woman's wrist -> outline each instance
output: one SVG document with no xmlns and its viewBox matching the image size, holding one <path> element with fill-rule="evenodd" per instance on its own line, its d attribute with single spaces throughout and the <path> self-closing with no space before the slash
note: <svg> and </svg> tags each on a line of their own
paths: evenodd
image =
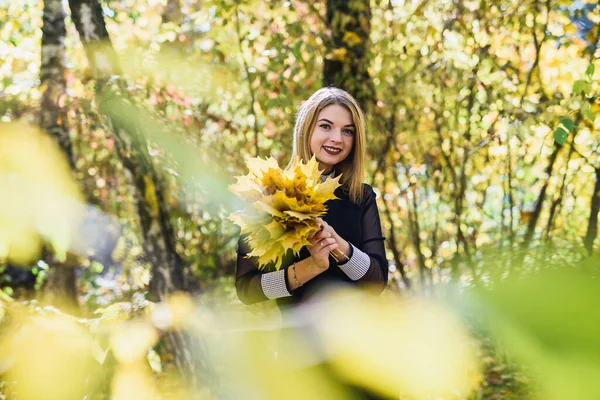
<svg viewBox="0 0 600 400">
<path fill-rule="evenodd" d="M 347 256 L 345 257 L 350 257 L 351 253 L 351 246 L 349 242 L 342 238 L 340 238 L 339 245 L 339 249 Z"/>
<path fill-rule="evenodd" d="M 326 268 L 321 268 L 315 265 L 312 256 L 295 263 L 289 267 L 286 272 L 289 284 L 292 291 L 303 285 L 326 270 Z"/>
</svg>

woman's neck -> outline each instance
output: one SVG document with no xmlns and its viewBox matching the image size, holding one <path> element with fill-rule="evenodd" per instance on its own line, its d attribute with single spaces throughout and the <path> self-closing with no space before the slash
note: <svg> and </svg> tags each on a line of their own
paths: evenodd
<svg viewBox="0 0 600 400">
<path fill-rule="evenodd" d="M 323 172 L 321 175 L 321 180 L 322 182 L 326 180 L 329 177 L 334 178 L 335 176 L 335 168 L 332 168 L 328 171 L 330 172 Z"/>
</svg>

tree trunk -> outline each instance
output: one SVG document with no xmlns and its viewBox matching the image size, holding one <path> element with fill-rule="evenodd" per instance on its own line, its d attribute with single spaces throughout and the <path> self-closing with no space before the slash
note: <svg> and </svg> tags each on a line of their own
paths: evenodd
<svg viewBox="0 0 600 400">
<path fill-rule="evenodd" d="M 550 242 L 550 236 L 553 229 L 555 217 L 563 200 L 563 196 L 565 191 L 566 185 L 566 179 L 569 172 L 569 163 L 574 152 L 575 148 L 575 136 L 578 130 L 575 130 L 572 138 L 568 155 L 565 164 L 565 172 L 563 175 L 560 188 L 557 197 L 553 199 L 550 208 L 546 229 L 544 241 L 547 246 Z M 577 127 L 578 122 L 576 122 Z"/>
<path fill-rule="evenodd" d="M 163 182 L 158 175 L 148 151 L 146 142 L 142 134 L 144 123 L 139 116 L 135 107 L 122 96 L 118 88 L 113 87 L 104 91 L 100 96 L 100 107 L 102 112 L 108 115 L 115 131 L 116 148 L 125 168 L 128 179 L 132 184 L 131 191 L 138 211 L 144 241 L 143 245 L 147 259 L 152 269 L 152 278 L 150 284 L 150 297 L 156 301 L 165 301 L 173 292 L 188 290 L 184 272 L 184 262 L 175 250 L 175 238 L 164 196 L 165 190 L 163 186 Z"/>
<path fill-rule="evenodd" d="M 139 216 L 145 254 L 151 265 L 152 275 L 150 287 L 150 297 L 156 301 L 165 301 L 172 292 L 185 290 L 186 286 L 183 262 L 175 250 L 175 240 L 164 197 L 163 181 L 159 177 L 148 151 L 145 139 L 142 135 L 143 122 L 137 114 L 131 112 L 137 110 L 134 99 L 126 99 L 117 84 L 106 84 L 109 78 L 121 74 L 116 53 L 113 48 L 107 31 L 98 0 L 69 0 L 74 22 L 87 56 L 90 70 L 97 82 L 97 90 L 101 111 L 105 113 L 113 127 L 119 156 L 128 174 L 132 192 Z M 165 347 L 172 355 L 176 366 L 181 376 L 193 385 L 198 387 L 200 378 L 211 379 L 206 353 L 192 355 L 193 349 L 198 350 L 187 333 L 177 330 L 171 330 L 164 333 L 163 340 Z"/>
<path fill-rule="evenodd" d="M 547 179 L 542 188 L 539 195 L 530 221 L 529 221 L 522 245 L 521 246 L 522 254 L 519 261 L 522 261 L 533 237 L 537 223 L 539 219 L 548 188 L 551 176 L 553 172 L 553 168 L 562 145 L 556 144 L 555 142 L 554 148 L 545 171 L 547 175 Z"/>
<path fill-rule="evenodd" d="M 436 205 L 433 211 L 435 218 L 435 223 L 432 234 L 431 243 L 431 249 L 432 251 L 431 260 L 433 260 L 433 265 L 436 265 L 437 261 L 438 248 L 439 218 L 439 204 L 436 200 Z M 434 193 L 441 193 L 441 174 L 439 170 L 435 170 L 433 175 L 434 189 Z M 429 283 L 432 288 L 434 287 L 433 276 L 433 267 L 428 269 L 429 271 Z"/>
<path fill-rule="evenodd" d="M 165 8 L 162 14 L 162 23 L 166 23 L 170 22 L 179 23 L 183 16 L 181 9 L 181 0 L 168 0 Z"/>
<path fill-rule="evenodd" d="M 102 111 L 107 112 L 114 129 L 115 138 L 119 148 L 119 155 L 133 182 L 133 193 L 140 219 L 146 255 L 152 265 L 153 279 L 151 286 L 151 293 L 155 300 L 165 300 L 171 292 L 185 289 L 183 278 L 183 264 L 175 249 L 175 241 L 163 195 L 163 183 L 159 178 L 148 152 L 146 143 L 141 133 L 142 124 L 137 115 L 126 115 L 117 111 L 132 110 L 131 101 L 126 101 L 116 85 L 106 86 L 106 78 L 120 75 L 120 68 L 105 25 L 100 6 L 97 0 L 69 0 L 74 21 L 87 55 L 91 71 L 96 75 L 92 77 L 99 81 L 98 90 Z"/>
<path fill-rule="evenodd" d="M 412 198 L 410 203 L 408 203 L 408 209 L 409 223 L 411 227 L 411 234 L 413 241 L 419 264 L 419 273 L 422 293 L 425 294 L 427 287 L 427 279 L 428 275 L 425 257 L 422 250 L 422 245 L 420 235 L 420 228 L 418 212 L 417 195 L 417 191 L 415 185 L 412 188 Z M 412 203 L 412 209 L 410 208 Z"/>
<path fill-rule="evenodd" d="M 389 235 L 390 241 L 390 246 L 393 256 L 395 264 L 399 271 L 401 275 L 402 280 L 408 290 L 412 289 L 411 288 L 411 283 L 406 274 L 405 267 L 401 260 L 400 252 L 398 249 L 397 239 L 395 233 L 396 230 L 389 207 L 389 203 L 386 199 L 384 194 L 382 198 L 385 205 L 384 214 L 387 220 L 390 225 Z M 385 188 L 386 184 L 385 177 L 385 173 L 384 178 L 383 187 Z"/>
<path fill-rule="evenodd" d="M 590 215 L 588 221 L 588 226 L 585 238 L 584 239 L 584 244 L 587 251 L 590 256 L 593 254 L 593 245 L 595 240 L 597 236 L 598 214 L 600 210 L 600 168 L 595 168 L 595 182 L 594 191 L 591 198 Z"/>
<path fill-rule="evenodd" d="M 464 253 L 466 257 L 467 263 L 472 274 L 474 281 L 478 281 L 478 275 L 473 261 L 471 257 L 471 252 L 469 244 L 465 236 L 461 226 L 463 206 L 467 187 L 466 170 L 467 161 L 469 161 L 468 156 L 465 156 L 461 168 L 461 173 L 459 179 L 460 184 L 459 185 L 455 200 L 455 217 L 457 228 L 457 253 L 460 245 L 462 244 Z"/>
<path fill-rule="evenodd" d="M 507 192 L 508 196 L 509 226 L 509 233 L 510 253 L 512 254 L 514 251 L 514 216 L 513 218 L 514 206 L 513 189 L 512 178 L 513 174 L 512 169 L 512 160 L 511 144 L 510 142 L 511 138 L 509 129 L 509 135 L 506 141 L 506 146 L 508 151 L 507 166 L 507 184 L 508 186 L 505 192 L 505 197 Z"/>
<path fill-rule="evenodd" d="M 69 0 L 69 4 L 71 11 L 71 17 L 74 23 L 84 47 L 88 63 L 88 72 L 91 78 L 95 78 L 100 84 L 115 75 L 121 75 L 118 57 L 112 46 L 103 17 L 102 9 L 98 0 Z"/>
<path fill-rule="evenodd" d="M 68 130 L 66 113 L 63 104 L 66 98 L 66 59 L 65 40 L 66 36 L 65 17 L 66 17 L 61 0 L 44 0 L 41 52 L 40 80 L 43 91 L 40 114 L 40 124 L 58 143 L 73 170 L 76 165 Z M 46 284 L 44 288 L 44 300 L 52 304 L 60 304 L 69 308 L 77 308 L 75 265 L 67 265 L 56 261 L 49 250 L 44 250 L 45 260 L 50 267 Z"/>
<path fill-rule="evenodd" d="M 392 108 L 392 112 L 386 125 L 387 135 L 385 143 L 378 157 L 378 161 L 377 166 L 372 175 L 372 180 L 371 185 L 375 183 L 376 176 L 380 170 L 384 170 L 382 174 L 383 178 L 382 186 L 386 188 L 387 177 L 385 171 L 386 158 L 395 137 L 396 129 L 396 108 L 395 104 Z M 400 273 L 403 282 L 407 290 L 411 290 L 411 283 L 406 274 L 405 266 L 401 259 L 400 252 L 398 249 L 397 239 L 395 233 L 395 226 L 390 212 L 389 203 L 386 199 L 384 194 L 382 197 L 385 207 L 383 211 L 390 226 L 389 235 L 391 249 L 396 267 Z"/>
<path fill-rule="evenodd" d="M 331 32 L 331 39 L 327 46 L 327 54 L 324 66 L 324 86 L 332 85 L 345 90 L 352 94 L 366 112 L 369 108 L 375 96 L 375 91 L 368 72 L 369 60 L 369 53 L 371 13 L 369 0 L 327 0 L 327 7 L 326 16 L 327 26 Z"/>
</svg>

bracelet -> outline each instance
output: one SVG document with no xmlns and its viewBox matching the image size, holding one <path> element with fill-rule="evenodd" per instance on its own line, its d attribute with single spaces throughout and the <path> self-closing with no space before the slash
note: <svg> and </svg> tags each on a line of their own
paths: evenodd
<svg viewBox="0 0 600 400">
<path fill-rule="evenodd" d="M 295 282 L 298 286 L 299 287 L 303 286 L 303 284 L 299 282 L 296 275 L 295 264 L 296 264 L 295 262 L 292 266 L 292 268 L 293 278 Z"/>
</svg>

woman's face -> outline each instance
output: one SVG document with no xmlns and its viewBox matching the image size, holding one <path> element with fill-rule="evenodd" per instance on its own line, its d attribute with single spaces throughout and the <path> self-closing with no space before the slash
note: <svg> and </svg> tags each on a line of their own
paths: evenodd
<svg viewBox="0 0 600 400">
<path fill-rule="evenodd" d="M 356 128 L 353 122 L 351 114 L 345 107 L 335 104 L 326 107 L 321 111 L 317 117 L 317 122 L 310 141 L 310 146 L 311 152 L 315 155 L 321 170 L 325 169 L 325 173 L 329 173 L 334 166 L 347 158 L 352 149 Z"/>
</svg>

